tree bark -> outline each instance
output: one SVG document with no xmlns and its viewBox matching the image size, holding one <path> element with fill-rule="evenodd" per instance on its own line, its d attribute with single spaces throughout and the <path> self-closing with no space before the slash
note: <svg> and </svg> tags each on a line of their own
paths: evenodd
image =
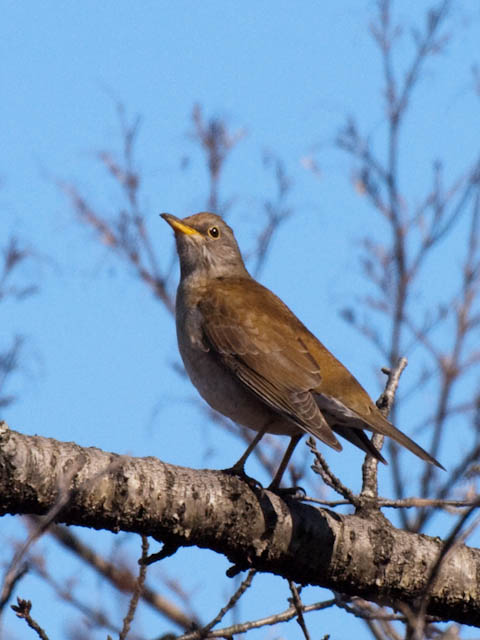
<svg viewBox="0 0 480 640">
<path fill-rule="evenodd" d="M 415 609 L 424 592 L 430 570 L 442 549 L 443 540 L 396 529 L 378 512 L 367 511 L 359 515 L 342 515 L 290 499 L 285 499 L 267 490 L 253 488 L 239 478 L 220 471 L 193 470 L 164 463 L 154 457 L 134 458 L 36 436 L 25 436 L 0 423 L 0 514 L 55 514 L 55 521 L 115 532 L 129 531 L 150 536 L 166 544 L 169 549 L 194 545 L 224 554 L 239 569 L 255 568 L 304 584 L 316 585 L 352 596 L 358 596 L 396 609 L 406 604 Z M 480 550 L 458 544 L 447 554 L 431 590 L 427 613 L 443 619 L 480 626 Z"/>
</svg>

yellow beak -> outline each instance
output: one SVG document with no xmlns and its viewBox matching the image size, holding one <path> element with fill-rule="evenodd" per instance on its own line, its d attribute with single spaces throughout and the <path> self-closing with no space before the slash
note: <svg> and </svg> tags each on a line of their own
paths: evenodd
<svg viewBox="0 0 480 640">
<path fill-rule="evenodd" d="M 198 231 L 192 227 L 189 226 L 184 223 L 177 217 L 167 213 L 161 213 L 161 217 L 173 228 L 174 232 L 180 232 L 187 235 L 200 235 Z"/>
</svg>

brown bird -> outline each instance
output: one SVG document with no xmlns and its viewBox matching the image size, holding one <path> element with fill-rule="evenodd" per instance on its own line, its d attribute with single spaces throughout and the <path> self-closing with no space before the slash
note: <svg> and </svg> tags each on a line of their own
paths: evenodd
<svg viewBox="0 0 480 640">
<path fill-rule="evenodd" d="M 179 349 L 188 375 L 200 394 L 211 407 L 236 422 L 259 432 L 233 469 L 242 474 L 246 459 L 266 432 L 290 436 L 291 441 L 270 487 L 278 487 L 285 469 L 296 445 L 304 433 L 310 434 L 338 451 L 343 450 L 336 433 L 382 462 L 386 462 L 362 429 L 389 436 L 424 460 L 443 468 L 433 457 L 385 418 L 360 384 L 276 295 L 253 279 L 246 269 L 232 230 L 218 215 L 202 212 L 183 219 L 164 213 L 163 217 L 174 230 L 181 272 L 176 302 L 176 324 Z"/>
</svg>

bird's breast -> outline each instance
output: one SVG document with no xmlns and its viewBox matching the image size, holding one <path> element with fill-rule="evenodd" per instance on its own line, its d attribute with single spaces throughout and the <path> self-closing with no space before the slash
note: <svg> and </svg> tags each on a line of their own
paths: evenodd
<svg viewBox="0 0 480 640">
<path fill-rule="evenodd" d="M 178 346 L 187 373 L 194 386 L 206 402 L 214 409 L 235 422 L 258 431 L 262 429 L 267 422 L 271 425 L 270 432 L 279 434 L 292 435 L 298 431 L 297 427 L 271 410 L 268 406 L 258 400 L 222 363 L 220 358 L 205 342 L 202 327 L 202 314 L 197 305 L 187 305 L 184 298 L 185 292 L 178 291 L 177 298 L 176 322 Z"/>
</svg>

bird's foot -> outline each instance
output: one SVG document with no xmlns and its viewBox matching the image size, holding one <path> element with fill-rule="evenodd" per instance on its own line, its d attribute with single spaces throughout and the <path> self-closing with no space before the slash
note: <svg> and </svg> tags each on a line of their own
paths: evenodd
<svg viewBox="0 0 480 640">
<path fill-rule="evenodd" d="M 268 487 L 268 490 L 282 497 L 289 497 L 293 499 L 301 500 L 306 496 L 306 492 L 304 488 L 299 486 L 289 487 L 279 487 L 273 483 Z"/>
<path fill-rule="evenodd" d="M 247 475 L 244 470 L 243 466 L 233 465 L 235 466 L 222 470 L 222 472 L 229 475 L 233 475 L 239 478 L 245 482 L 253 489 L 263 489 L 262 484 L 257 480 Z"/>
</svg>

